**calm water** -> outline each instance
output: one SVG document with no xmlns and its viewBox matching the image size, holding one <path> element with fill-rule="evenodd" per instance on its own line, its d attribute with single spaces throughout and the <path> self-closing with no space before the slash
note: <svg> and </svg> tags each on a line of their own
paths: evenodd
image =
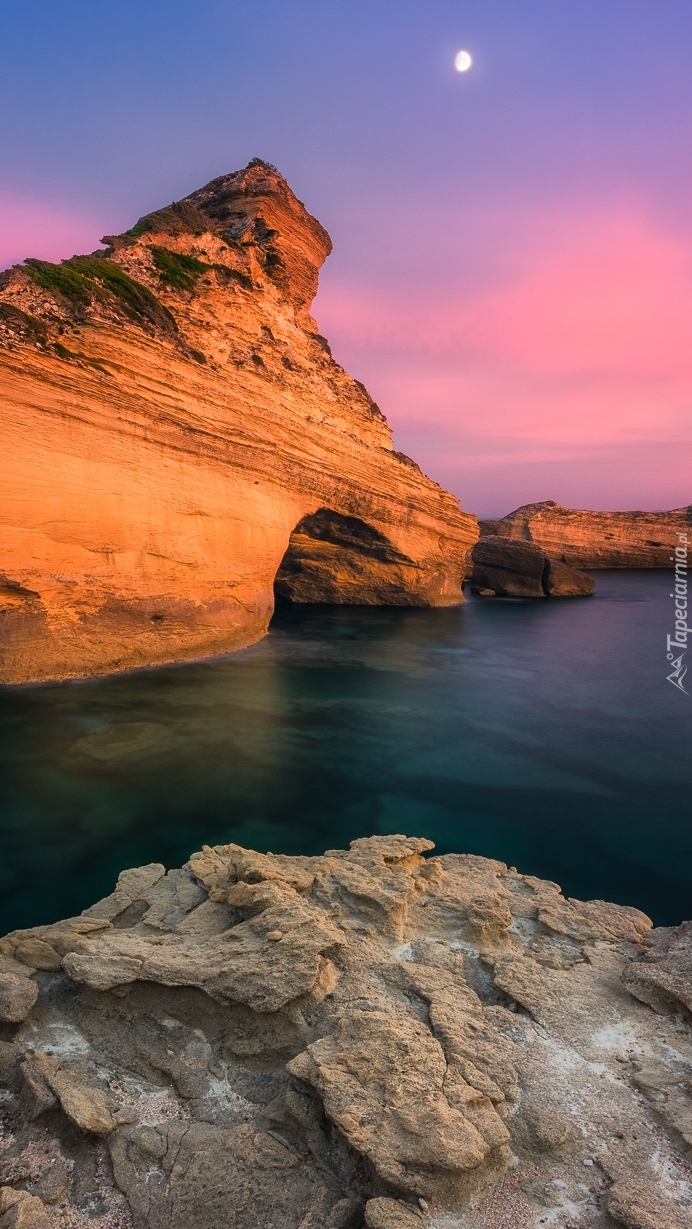
<svg viewBox="0 0 692 1229">
<path fill-rule="evenodd" d="M 595 598 L 536 601 L 471 599 L 464 608 L 431 611 L 328 608 L 282 611 L 264 642 L 227 658 L 89 682 L 0 690 L 1 931 L 74 914 L 110 890 L 119 869 L 155 860 L 176 866 L 202 844 L 232 840 L 264 851 L 317 853 L 364 834 L 395 832 L 430 836 L 442 851 L 469 851 L 492 856 L 559 883 L 569 895 L 637 904 L 662 924 L 692 916 L 692 699 L 665 682 L 665 635 L 670 623 L 670 579 L 666 573 L 598 573 Z"/>
</svg>

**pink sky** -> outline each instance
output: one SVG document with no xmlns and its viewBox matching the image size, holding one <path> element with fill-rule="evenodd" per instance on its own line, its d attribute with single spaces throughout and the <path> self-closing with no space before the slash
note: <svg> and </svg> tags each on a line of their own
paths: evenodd
<svg viewBox="0 0 692 1229">
<path fill-rule="evenodd" d="M 411 453 L 426 471 L 458 495 L 464 506 L 480 515 L 501 515 L 526 502 L 549 498 L 571 505 L 598 508 L 662 508 L 688 504 L 692 498 L 692 232 L 666 222 L 630 199 L 489 210 L 471 206 L 427 211 L 424 203 L 399 199 L 336 218 L 334 253 L 324 270 L 314 313 L 338 360 L 366 384 L 394 428 L 396 446 Z M 25 197 L 0 196 L 0 268 L 31 254 L 52 260 L 95 248 L 103 231 L 122 228 L 134 219 L 96 219 Z"/>
<path fill-rule="evenodd" d="M 314 312 L 337 357 L 367 385 L 394 427 L 396 443 L 480 515 L 503 514 L 522 503 L 548 498 L 573 505 L 598 508 L 672 507 L 692 500 L 692 234 L 676 232 L 633 202 L 618 200 L 606 204 L 519 208 L 494 213 L 466 208 L 435 215 L 427 235 L 423 211 L 381 210 L 389 269 L 325 272 Z"/>
<path fill-rule="evenodd" d="M 99 246 L 99 238 L 108 228 L 103 220 L 94 217 L 27 196 L 0 192 L 0 270 L 29 256 L 51 260 L 59 260 L 75 254 L 91 251 Z"/>
<path fill-rule="evenodd" d="M 124 230 L 144 214 L 259 156 L 277 165 L 334 239 L 313 313 L 339 361 L 368 387 L 394 427 L 395 444 L 481 516 L 507 512 L 522 503 L 551 498 L 575 507 L 652 509 L 686 505 L 692 500 L 692 72 L 692 3 L 688 0 L 584 0 L 570 4 L 544 0 L 384 0 L 331 5 L 308 0 L 239 6 L 210 0 L 170 5 L 121 0 L 117 21 L 97 20 L 82 1 L 58 5 L 6 5 L 0 93 L 12 120 L 1 129 L 0 266 L 30 255 L 56 259 L 96 248 L 101 235 Z M 469 48 L 475 63 L 466 75 L 453 70 L 458 48 Z"/>
</svg>

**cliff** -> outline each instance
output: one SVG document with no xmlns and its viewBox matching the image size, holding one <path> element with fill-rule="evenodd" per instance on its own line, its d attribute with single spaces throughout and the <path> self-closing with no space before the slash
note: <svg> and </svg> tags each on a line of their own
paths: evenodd
<svg viewBox="0 0 692 1229">
<path fill-rule="evenodd" d="M 679 544 L 678 534 L 692 535 L 692 505 L 666 512 L 599 512 L 570 509 L 550 501 L 523 506 L 501 519 L 479 521 L 482 537 L 502 536 L 533 543 L 551 557 L 577 568 L 671 568 L 671 551 Z"/>
<path fill-rule="evenodd" d="M 179 871 L 151 865 L 122 873 L 112 894 L 73 919 L 11 934 L 0 942 L 0 1109 L 4 1130 L 0 1166 L 1 1228 L 227 1229 L 535 1229 L 548 1225 L 588 1229 L 689 1229 L 692 1217 L 689 1163 L 692 1145 L 692 923 L 657 931 L 636 908 L 565 899 L 556 885 L 471 854 L 430 857 L 428 840 L 380 835 L 313 858 L 263 855 L 231 845 L 202 849 Z"/>
<path fill-rule="evenodd" d="M 467 553 L 478 535 L 477 524 L 454 499 L 393 448 L 390 428 L 365 389 L 335 362 L 309 313 L 321 265 L 332 247 L 327 233 L 305 209 L 276 170 L 257 160 L 241 171 L 220 177 L 187 198 L 141 219 L 127 234 L 106 238 L 107 250 L 56 265 L 32 259 L 0 276 L 0 373 L 3 407 L 3 480 L 0 492 L 0 680 L 12 682 L 90 674 L 232 650 L 263 636 L 273 609 L 275 577 L 282 563 L 282 592 L 299 600 L 431 605 L 459 603 Z"/>
</svg>

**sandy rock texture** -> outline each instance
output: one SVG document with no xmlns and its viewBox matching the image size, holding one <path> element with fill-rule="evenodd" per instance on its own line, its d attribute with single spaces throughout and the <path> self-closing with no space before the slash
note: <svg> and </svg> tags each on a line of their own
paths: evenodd
<svg viewBox="0 0 692 1229">
<path fill-rule="evenodd" d="M 547 556 L 542 549 L 529 542 L 498 536 L 482 536 L 471 552 L 472 566 L 470 581 L 472 591 L 488 596 L 553 597 L 590 595 L 594 589 L 594 579 L 585 573 L 561 561 Z"/>
<path fill-rule="evenodd" d="M 672 551 L 680 544 L 679 534 L 692 535 L 692 505 L 664 512 L 605 512 L 569 509 L 551 500 L 523 506 L 501 519 L 479 521 L 482 538 L 505 537 L 535 544 L 551 558 L 561 561 L 575 568 L 670 568 Z"/>
<path fill-rule="evenodd" d="M 222 176 L 185 199 L 143 218 L 127 234 L 107 238 L 107 251 L 53 265 L 33 260 L 0 275 L 0 383 L 3 411 L 3 479 L 0 489 L 0 680 L 10 682 L 93 674 L 230 650 L 263 636 L 273 609 L 275 576 L 282 566 L 282 593 L 297 600 L 432 605 L 460 603 L 467 552 L 478 536 L 477 520 L 393 447 L 390 428 L 365 389 L 335 362 L 309 311 L 331 240 L 275 169 L 257 159 L 242 171 Z"/>
<path fill-rule="evenodd" d="M 364 1229 L 685 1229 L 692 1221 L 692 924 L 658 930 L 635 908 L 565 899 L 556 885 L 471 854 L 433 857 L 428 840 L 378 835 L 314 858 L 255 853 L 235 845 L 205 847 L 178 871 L 155 864 L 122 873 L 112 894 L 77 918 L 8 935 L 0 943 L 3 975 L 32 988 L 13 1018 L 0 1025 L 0 1226 L 29 1225 L 41 1229 Z"/>
</svg>

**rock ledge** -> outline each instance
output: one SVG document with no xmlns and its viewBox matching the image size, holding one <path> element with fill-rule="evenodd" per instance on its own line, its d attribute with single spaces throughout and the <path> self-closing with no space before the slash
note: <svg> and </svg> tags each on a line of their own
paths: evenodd
<svg viewBox="0 0 692 1229">
<path fill-rule="evenodd" d="M 533 1229 L 545 1225 L 590 1229 L 684 1229 L 692 1216 L 692 924 L 659 931 L 635 908 L 565 899 L 556 885 L 474 855 L 430 856 L 431 841 L 398 835 L 364 838 L 315 858 L 255 853 L 235 845 L 205 847 L 178 871 L 156 864 L 123 872 L 112 894 L 77 918 L 13 933 L 0 940 L 1 1229 L 107 1229 L 323 1229 Z"/>
</svg>

